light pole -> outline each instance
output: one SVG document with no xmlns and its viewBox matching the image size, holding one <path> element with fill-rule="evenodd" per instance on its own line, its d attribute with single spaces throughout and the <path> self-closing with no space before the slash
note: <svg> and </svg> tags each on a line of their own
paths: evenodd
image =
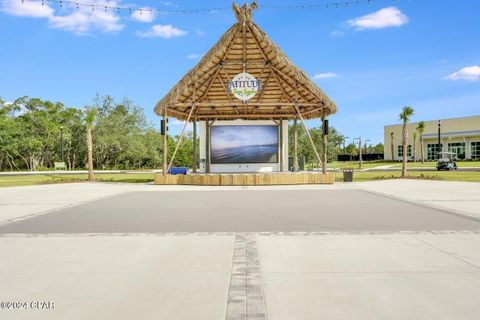
<svg viewBox="0 0 480 320">
<path fill-rule="evenodd" d="M 61 131 L 61 159 L 63 163 L 64 161 L 64 137 L 63 139 L 64 127 L 62 126 L 60 127 Z"/>
<path fill-rule="evenodd" d="M 365 154 L 369 153 L 368 152 L 367 147 L 367 142 L 368 142 L 372 141 L 368 139 L 367 140 L 366 139 L 364 143 L 365 149 Z"/>
<path fill-rule="evenodd" d="M 442 151 L 441 148 L 441 120 L 439 120 L 438 123 L 438 138 L 437 159 L 440 159 L 440 152 Z"/>
<path fill-rule="evenodd" d="M 343 153 L 345 156 L 346 150 L 346 146 L 345 145 L 346 139 L 348 139 L 351 137 L 343 137 Z"/>
<path fill-rule="evenodd" d="M 352 139 L 354 144 L 356 139 L 357 140 L 358 140 L 359 157 L 359 168 L 363 167 L 362 166 L 362 141 L 361 137 L 360 137 Z"/>
</svg>

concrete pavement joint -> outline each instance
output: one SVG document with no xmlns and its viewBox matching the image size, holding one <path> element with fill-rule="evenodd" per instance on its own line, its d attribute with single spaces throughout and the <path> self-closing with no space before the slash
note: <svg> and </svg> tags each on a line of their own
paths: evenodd
<svg viewBox="0 0 480 320">
<path fill-rule="evenodd" d="M 121 191 L 121 192 L 113 194 L 103 196 L 78 202 L 71 202 L 49 203 L 40 203 L 42 204 L 35 203 L 31 204 L 27 203 L 17 204 L 8 204 L 2 203 L 0 205 L 13 206 L 19 206 L 42 205 L 42 206 L 49 205 L 59 205 L 59 207 L 54 208 L 43 211 L 40 211 L 32 214 L 24 215 L 6 220 L 2 221 L 0 219 L 0 226 L 5 225 L 11 223 L 23 221 L 32 218 L 39 216 L 48 214 L 55 213 L 64 209 L 71 208 L 69 207 L 79 206 L 90 203 L 94 201 L 106 199 L 107 198 L 116 196 L 123 193 L 127 193 L 129 191 Z"/>
<path fill-rule="evenodd" d="M 472 263 L 467 260 L 460 257 L 436 246 L 430 243 L 429 242 L 414 236 L 413 234 L 412 237 L 418 241 L 432 248 L 436 249 L 436 250 L 445 254 L 455 259 L 463 262 L 469 265 L 478 269 L 480 269 L 480 266 L 477 265 Z"/>
<path fill-rule="evenodd" d="M 390 194 L 384 193 L 379 192 L 371 190 L 357 189 L 357 190 L 362 192 L 369 193 L 381 196 L 395 200 L 402 201 L 422 207 L 427 208 L 432 208 L 443 212 L 444 213 L 456 216 L 460 216 L 480 223 L 480 218 L 476 215 L 468 212 L 456 209 L 450 208 L 445 208 L 445 207 L 433 204 L 426 202 L 437 201 L 437 200 L 424 199 L 422 200 L 414 199 L 410 199 Z M 464 202 L 464 200 L 442 200 L 446 202 L 449 201 L 460 201 Z M 469 200 L 472 202 L 476 202 L 478 200 Z"/>
<path fill-rule="evenodd" d="M 235 239 L 235 244 L 233 256 L 231 276 L 228 297 L 226 316 L 226 320 L 254 319 L 265 320 L 267 319 L 265 300 L 261 276 L 260 264 L 257 251 L 256 236 L 247 234 L 236 234 Z"/>
<path fill-rule="evenodd" d="M 0 233 L 0 238 L 19 237 L 97 237 L 138 237 L 149 236 L 153 237 L 186 236 L 236 236 L 240 234 L 250 236 L 305 236 L 354 235 L 421 235 L 425 234 L 434 235 L 449 235 L 472 234 L 480 234 L 480 230 L 450 230 L 428 231 L 373 231 L 357 230 L 347 231 L 343 230 L 341 231 L 334 231 L 282 232 L 245 232 L 241 233 L 235 232 L 176 232 L 154 233 Z"/>
</svg>

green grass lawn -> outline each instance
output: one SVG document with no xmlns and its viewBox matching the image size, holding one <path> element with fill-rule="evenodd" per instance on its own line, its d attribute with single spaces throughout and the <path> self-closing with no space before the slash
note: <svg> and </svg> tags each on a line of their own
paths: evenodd
<svg viewBox="0 0 480 320">
<path fill-rule="evenodd" d="M 33 175 L 11 176 L 0 176 L 0 187 L 7 187 L 61 183 L 82 182 L 87 181 L 87 174 L 73 174 L 71 175 Z M 408 172 L 409 176 L 413 178 L 424 179 L 454 181 L 480 182 L 480 172 L 436 171 L 419 171 L 417 172 Z M 153 182 L 153 173 L 129 173 L 107 174 L 99 174 L 95 174 L 96 181 L 103 182 L 143 183 Z M 400 171 L 396 172 L 370 172 L 354 172 L 354 181 L 357 182 L 400 178 Z M 336 181 L 343 181 L 342 172 L 336 172 Z"/>
<path fill-rule="evenodd" d="M 24 186 L 29 185 L 33 185 L 57 183 L 61 183 L 80 182 L 87 181 L 87 174 L 72 174 L 70 175 L 32 175 L 10 176 L 0 176 L 0 187 Z M 95 174 L 96 181 L 103 182 L 113 182 L 136 183 L 142 183 L 153 182 L 153 173 L 120 173 L 118 174 Z"/>
<path fill-rule="evenodd" d="M 415 172 L 409 172 L 408 176 L 412 178 L 432 180 L 458 181 L 471 182 L 480 182 L 480 172 L 469 172 L 447 171 L 417 171 Z M 400 178 L 401 172 L 370 172 L 354 172 L 354 182 L 370 181 L 375 180 L 393 179 Z M 340 171 L 336 175 L 336 181 L 343 181 L 343 175 Z"/>
<path fill-rule="evenodd" d="M 401 162 L 391 162 L 380 161 L 376 162 L 362 162 L 362 169 L 378 167 L 379 166 L 392 166 L 392 168 L 401 168 L 402 165 Z M 358 169 L 358 162 L 334 162 L 332 163 L 328 163 L 328 167 L 340 169 L 349 168 L 353 168 Z M 406 167 L 425 168 L 435 168 L 437 162 L 426 162 L 422 164 L 421 162 L 408 162 Z M 457 166 L 461 168 L 464 167 L 480 167 L 480 161 L 457 161 Z"/>
</svg>

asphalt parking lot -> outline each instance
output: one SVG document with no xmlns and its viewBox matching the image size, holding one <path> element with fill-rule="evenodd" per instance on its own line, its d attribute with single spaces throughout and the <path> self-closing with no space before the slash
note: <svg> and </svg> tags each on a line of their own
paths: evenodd
<svg viewBox="0 0 480 320">
<path fill-rule="evenodd" d="M 314 231 L 399 231 L 474 230 L 480 229 L 480 219 L 458 215 L 453 213 L 360 190 L 263 190 L 259 191 L 245 190 L 223 191 L 143 192 L 131 192 L 94 201 L 16 222 L 0 226 L 0 233 L 151 233 L 174 232 L 251 232 Z"/>
</svg>

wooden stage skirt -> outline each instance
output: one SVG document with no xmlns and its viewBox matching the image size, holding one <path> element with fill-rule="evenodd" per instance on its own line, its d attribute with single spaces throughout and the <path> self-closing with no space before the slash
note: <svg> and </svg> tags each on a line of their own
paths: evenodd
<svg viewBox="0 0 480 320">
<path fill-rule="evenodd" d="M 210 186 L 214 185 L 219 186 L 247 186 L 284 185 L 311 184 L 333 184 L 335 181 L 335 173 L 329 173 L 325 174 L 317 172 L 288 172 L 283 173 L 279 172 L 277 173 L 221 173 L 199 174 L 171 175 L 155 174 L 154 179 L 154 183 L 158 185 L 205 185 Z"/>
</svg>

